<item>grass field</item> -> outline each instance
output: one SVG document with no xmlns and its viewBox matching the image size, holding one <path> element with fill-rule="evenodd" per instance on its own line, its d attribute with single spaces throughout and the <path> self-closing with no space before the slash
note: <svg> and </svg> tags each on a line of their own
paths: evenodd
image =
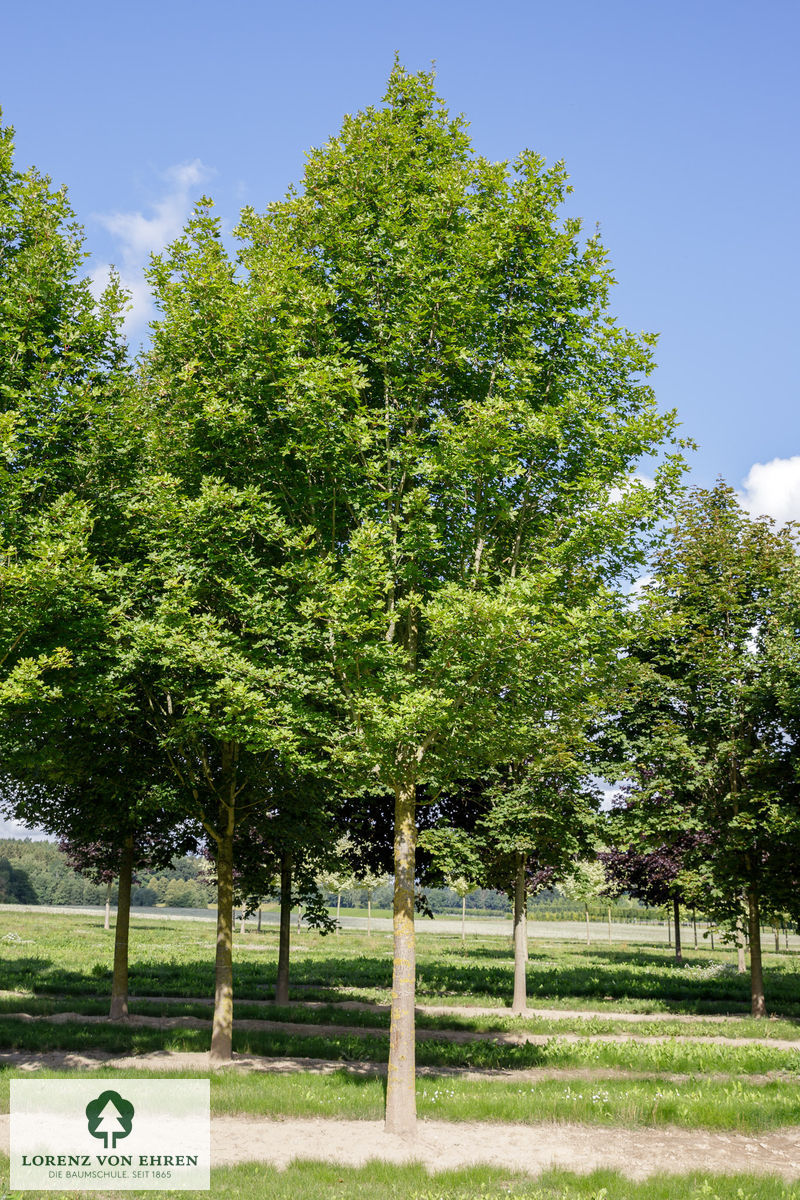
<svg viewBox="0 0 800 1200">
<path fill-rule="evenodd" d="M 307 1197 L 317 1200 L 796 1200 L 800 1193 L 778 1181 L 752 1175 L 711 1176 L 703 1172 L 664 1176 L 658 1180 L 636 1183 L 612 1171 L 597 1171 L 580 1177 L 561 1171 L 548 1171 L 536 1179 L 490 1168 L 471 1168 L 455 1172 L 441 1172 L 432 1177 L 421 1167 L 374 1163 L 357 1169 L 316 1162 L 297 1163 L 281 1172 L 265 1172 L 261 1165 L 252 1163 L 212 1171 L 211 1192 L 175 1192 L 186 1200 L 207 1200 L 208 1195 L 234 1200 L 296 1200 Z M 0 1196 L 5 1200 L 17 1200 L 7 1189 L 8 1160 L 0 1158 Z M 73 1200 L 79 1193 L 50 1191 L 44 1194 L 51 1200 Z M 148 1200 L 162 1192 L 126 1192 L 128 1197 Z M 26 1192 L 17 1195 L 31 1198 L 36 1193 Z M 84 1193 L 99 1198 L 102 1192 Z"/>
<path fill-rule="evenodd" d="M 760 1023 L 748 1017 L 748 979 L 736 974 L 731 950 L 688 949 L 684 967 L 677 967 L 665 948 L 533 941 L 528 966 L 529 1002 L 541 1012 L 520 1020 L 503 1011 L 510 999 L 512 960 L 508 939 L 420 933 L 418 958 L 420 1006 L 460 1006 L 460 1013 L 421 1011 L 418 1018 L 418 1115 L 447 1122 L 579 1123 L 584 1127 L 703 1130 L 759 1135 L 800 1125 L 800 956 L 793 952 L 765 956 L 767 995 L 774 1018 Z M 384 934 L 346 933 L 325 939 L 307 930 L 293 937 L 290 1006 L 271 1004 L 276 972 L 277 932 L 268 926 L 235 938 L 236 1018 L 235 1053 L 328 1062 L 329 1074 L 302 1068 L 292 1073 L 221 1072 L 212 1077 L 212 1111 L 220 1115 L 378 1119 L 382 1114 L 391 976 L 391 940 Z M 0 912 L 0 1050 L 26 1053 L 107 1051 L 119 1055 L 208 1050 L 214 927 L 200 922 L 133 920 L 131 947 L 131 1022 L 106 1023 L 113 935 L 102 930 L 102 916 Z M 545 1199 L 652 1200 L 663 1197 L 800 1197 L 800 1189 L 775 1179 L 692 1175 L 634 1183 L 610 1171 L 581 1177 L 556 1173 L 530 1178 L 484 1168 L 430 1178 L 419 1168 L 373 1164 L 369 1170 L 303 1163 L 266 1176 L 247 1164 L 215 1171 L 212 1194 L 255 1197 L 406 1197 L 427 1200 L 518 1195 Z M 0 1110 L 8 1111 L 8 1082 L 20 1069 L 6 1064 L 0 1071 Z"/>
</svg>

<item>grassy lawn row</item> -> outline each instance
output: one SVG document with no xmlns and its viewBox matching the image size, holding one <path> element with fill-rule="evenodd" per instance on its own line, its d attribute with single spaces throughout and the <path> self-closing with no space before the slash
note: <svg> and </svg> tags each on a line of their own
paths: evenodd
<svg viewBox="0 0 800 1200">
<path fill-rule="evenodd" d="M 718 1176 L 701 1173 L 667 1177 L 634 1183 L 613 1171 L 599 1171 L 580 1176 L 561 1171 L 550 1171 L 533 1178 L 491 1168 L 477 1167 L 430 1176 L 421 1166 L 390 1166 L 376 1162 L 357 1169 L 316 1162 L 300 1162 L 282 1171 L 265 1170 L 263 1165 L 255 1163 L 212 1170 L 210 1192 L 174 1192 L 187 1200 L 208 1200 L 208 1196 L 224 1196 L 233 1200 L 798 1200 L 800 1190 L 773 1178 L 749 1175 Z M 6 1200 L 42 1197 L 51 1200 L 74 1200 L 78 1197 L 100 1197 L 99 1192 L 40 1192 L 8 1193 L 8 1160 L 0 1157 L 0 1195 Z M 153 1192 L 127 1192 L 133 1200 L 151 1200 Z"/>
<path fill-rule="evenodd" d="M 740 1075 L 778 1071 L 795 1074 L 800 1072 L 800 1051 L 779 1049 L 761 1045 L 737 1046 L 667 1041 L 657 1043 L 568 1041 L 553 1036 L 543 1045 L 497 1045 L 490 1041 L 459 1043 L 421 1039 L 416 1046 L 418 1065 L 463 1069 L 598 1068 L 685 1074 L 722 1073 Z M 101 1050 L 115 1053 L 138 1054 L 163 1050 L 207 1051 L 210 1039 L 210 1027 L 173 1027 L 166 1029 L 122 1024 L 28 1023 L 9 1017 L 0 1017 L 0 1049 L 42 1052 L 50 1050 Z M 381 1063 L 388 1061 L 388 1035 L 324 1034 L 235 1029 L 234 1052 L 245 1054 Z"/>
<path fill-rule="evenodd" d="M 745 1017 L 703 1021 L 617 1020 L 612 1018 L 562 1016 L 554 1009 L 553 1015 L 522 1018 L 502 1014 L 468 1016 L 419 1012 L 416 1019 L 417 1028 L 423 1030 L 456 1030 L 478 1033 L 528 1032 L 555 1036 L 565 1033 L 574 1033 L 580 1036 L 605 1034 L 685 1037 L 765 1038 L 797 1041 L 800 1050 L 800 1022 L 772 1018 L 767 1021 Z M 300 1024 L 334 1024 L 389 1030 L 389 1008 L 351 1009 L 331 1002 L 301 1003 L 280 1006 L 267 1001 L 254 1002 L 243 1000 L 234 1003 L 236 1019 L 278 1020 Z M 0 1015 L 23 1012 L 33 1015 L 47 1015 L 68 1011 L 89 1015 L 107 1015 L 109 1006 L 108 997 L 36 995 L 21 993 L 0 996 Z M 130 1013 L 168 1017 L 191 1016 L 210 1019 L 211 1001 L 187 1001 L 171 996 L 142 999 L 131 996 Z"/>
<path fill-rule="evenodd" d="M 448 1121 L 488 1121 L 508 1123 L 578 1122 L 596 1125 L 637 1127 L 665 1125 L 753 1133 L 800 1124 L 800 1089 L 777 1083 L 756 1085 L 740 1080 L 725 1083 L 695 1079 L 681 1085 L 660 1080 L 544 1081 L 519 1083 L 500 1079 L 420 1078 L 417 1083 L 418 1115 Z M 266 1117 L 317 1117 L 378 1120 L 383 1116 L 385 1082 L 382 1078 L 339 1071 L 329 1075 L 248 1073 L 230 1072 L 212 1075 L 212 1112 L 226 1115 L 239 1114 Z M 159 1078 L 169 1075 L 169 1071 L 115 1071 L 103 1068 L 102 1079 Z M 0 1074 L 0 1105 L 8 1109 L 9 1082 L 17 1073 L 4 1069 Z M 77 1078 L 82 1072 L 47 1072 L 38 1077 Z M 204 1071 L 174 1072 L 177 1077 L 203 1077 Z"/>
</svg>

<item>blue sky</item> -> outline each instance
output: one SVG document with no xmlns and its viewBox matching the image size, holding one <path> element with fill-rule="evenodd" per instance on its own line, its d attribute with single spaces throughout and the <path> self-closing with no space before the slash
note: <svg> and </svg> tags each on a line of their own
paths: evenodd
<svg viewBox="0 0 800 1200">
<path fill-rule="evenodd" d="M 137 295 L 131 337 L 140 337 L 148 314 L 139 274 L 145 256 L 179 228 L 193 200 L 206 190 L 232 225 L 243 202 L 261 208 L 301 175 L 304 151 L 337 130 L 343 113 L 378 102 L 396 50 L 409 70 L 436 63 L 438 87 L 451 108 L 467 114 L 477 149 L 493 158 L 513 157 L 524 145 L 566 163 L 575 189 L 569 208 L 592 228 L 599 222 L 619 281 L 613 307 L 627 326 L 660 332 L 655 388 L 662 404 L 679 409 L 685 433 L 699 442 L 692 477 L 704 485 L 720 474 L 739 487 L 755 464 L 778 464 L 751 477 L 750 500 L 782 517 L 800 516 L 800 423 L 798 417 L 798 108 L 795 55 L 800 35 L 800 7 L 794 2 L 749 3 L 683 0 L 668 5 L 629 0 L 496 1 L 414 0 L 405 4 L 309 0 L 301 6 L 207 0 L 141 0 L 134 6 L 79 0 L 74 6 L 43 0 L 32 6 L 7 6 L 0 96 L 6 120 L 17 128 L 18 163 L 33 163 L 67 185 L 95 256 L 94 268 L 112 260 L 122 269 Z"/>
<path fill-rule="evenodd" d="M 674 0 L 670 5 L 631 0 L 526 0 L 412 0 L 403 4 L 308 0 L 302 5 L 206 0 L 140 0 L 135 4 L 39 2 L 4 6 L 0 106 L 17 131 L 18 165 L 34 164 L 68 187 L 98 272 L 116 262 L 135 292 L 131 339 L 141 338 L 149 314 L 140 272 L 149 252 L 177 233 L 194 200 L 205 190 L 231 226 L 244 202 L 261 209 L 301 176 L 304 152 L 337 130 L 343 114 L 379 101 L 396 50 L 409 70 L 436 64 L 438 88 L 451 108 L 468 116 L 477 150 L 494 159 L 510 158 L 527 145 L 551 160 L 565 158 L 574 188 L 569 211 L 601 229 L 618 279 L 613 308 L 625 325 L 661 333 L 654 384 L 661 404 L 678 409 L 685 433 L 700 444 L 692 460 L 692 479 L 705 486 L 723 474 L 754 510 L 800 519 L 800 460 L 798 298 L 799 98 L 795 52 L 800 41 L 800 4 L 767 0 L 759 6 L 734 0 Z"/>
</svg>

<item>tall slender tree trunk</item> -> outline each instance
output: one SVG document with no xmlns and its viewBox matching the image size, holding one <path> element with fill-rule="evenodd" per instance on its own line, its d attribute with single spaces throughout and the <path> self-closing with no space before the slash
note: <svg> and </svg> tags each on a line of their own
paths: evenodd
<svg viewBox="0 0 800 1200">
<path fill-rule="evenodd" d="M 677 963 L 682 964 L 683 960 L 682 955 L 680 921 L 680 905 L 677 897 L 673 897 L 673 912 L 675 932 L 675 958 Z"/>
<path fill-rule="evenodd" d="M 514 929 L 514 982 L 512 1008 L 512 1015 L 524 1015 L 527 1009 L 526 965 L 525 948 L 527 930 L 525 918 L 526 902 L 525 875 L 525 855 L 521 852 L 516 852 L 515 857 Z"/>
<path fill-rule="evenodd" d="M 416 784 L 405 782 L 395 787 L 394 881 L 393 914 L 393 976 L 385 1127 L 387 1132 L 406 1137 L 414 1137 L 416 1130 L 415 1031 L 415 941 L 414 912 L 416 825 Z"/>
<path fill-rule="evenodd" d="M 233 994 L 232 946 L 233 940 L 233 810 L 232 805 L 222 835 L 217 845 L 217 927 L 215 977 L 215 993 L 211 1045 L 211 1064 L 217 1065 L 229 1062 L 232 1056 Z"/>
<path fill-rule="evenodd" d="M 107 886 L 105 904 L 104 928 L 105 932 L 110 930 L 110 911 L 113 880 L 109 879 Z"/>
<path fill-rule="evenodd" d="M 737 936 L 736 940 L 737 948 L 737 973 L 742 974 L 746 973 L 746 965 L 744 935 L 743 922 L 741 916 L 737 921 Z"/>
<path fill-rule="evenodd" d="M 692 920 L 693 932 L 694 948 L 697 949 L 698 947 L 698 939 L 696 919 L 696 912 L 693 906 L 692 911 Z"/>
<path fill-rule="evenodd" d="M 240 935 L 244 935 L 246 930 L 246 918 L 245 911 L 243 908 L 241 912 L 240 929 Z"/>
<path fill-rule="evenodd" d="M 262 927 L 262 910 L 260 906 L 259 906 L 257 914 L 257 933 L 260 934 Z"/>
<path fill-rule="evenodd" d="M 461 934 L 461 939 L 463 943 L 465 940 L 465 918 L 466 900 L 466 896 L 462 896 L 462 907 Z"/>
<path fill-rule="evenodd" d="M 289 1001 L 289 970 L 291 923 L 293 859 L 291 854 L 285 852 L 281 859 L 280 892 L 280 918 L 278 967 L 275 999 L 277 1004 L 287 1005 Z"/>
<path fill-rule="evenodd" d="M 132 834 L 124 839 L 123 851 L 120 866 L 117 913 L 115 932 L 114 960 L 110 1012 L 110 1018 L 114 1020 L 125 1019 L 128 1015 L 128 968 L 130 912 L 133 867 L 134 841 Z"/>
<path fill-rule="evenodd" d="M 759 902 L 756 893 L 751 890 L 748 894 L 748 920 L 750 951 L 751 1011 L 753 1017 L 766 1017 L 767 1013 L 764 991 L 763 976 Z"/>
</svg>

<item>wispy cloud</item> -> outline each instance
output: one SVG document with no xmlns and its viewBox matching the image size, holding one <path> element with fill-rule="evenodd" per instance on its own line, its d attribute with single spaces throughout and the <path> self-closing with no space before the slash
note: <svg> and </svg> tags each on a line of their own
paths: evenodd
<svg viewBox="0 0 800 1200">
<path fill-rule="evenodd" d="M 123 285 L 131 296 L 131 308 L 126 320 L 126 332 L 131 341 L 142 335 L 147 324 L 155 314 L 149 288 L 144 278 L 144 271 L 151 254 L 158 252 L 179 235 L 189 215 L 200 188 L 214 176 L 214 170 L 196 159 L 191 162 L 175 165 L 162 173 L 161 178 L 166 186 L 160 198 L 152 203 L 148 214 L 138 211 L 119 211 L 94 215 L 94 219 L 114 238 L 119 252 L 115 262 Z M 111 263 L 99 263 L 91 273 L 93 289 L 99 294 L 107 282 Z"/>
<path fill-rule="evenodd" d="M 755 516 L 771 516 L 780 523 L 792 520 L 800 520 L 800 454 L 787 458 L 776 458 L 766 463 L 754 463 L 744 480 L 742 489 L 738 494 L 742 505 Z"/>
</svg>

